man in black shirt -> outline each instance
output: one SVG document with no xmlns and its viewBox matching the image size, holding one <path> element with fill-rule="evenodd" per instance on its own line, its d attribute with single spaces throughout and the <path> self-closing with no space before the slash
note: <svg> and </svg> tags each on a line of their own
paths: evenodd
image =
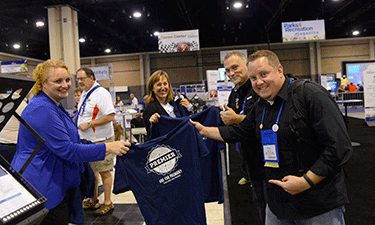
<svg viewBox="0 0 375 225">
<path fill-rule="evenodd" d="M 295 112 L 291 94 L 296 86 L 289 78 L 284 76 L 283 69 L 276 54 L 268 50 L 260 50 L 249 56 L 248 69 L 254 91 L 262 98 L 240 124 L 217 128 L 213 127 L 205 127 L 198 123 L 191 121 L 203 136 L 219 140 L 231 142 L 249 139 L 250 136 L 256 136 L 257 140 L 262 144 L 262 148 L 256 149 L 263 152 L 267 184 L 266 188 L 267 192 L 266 224 L 290 224 L 296 222 L 300 224 L 345 224 L 344 217 L 345 205 L 348 201 L 344 179 L 343 167 L 349 159 L 352 153 L 352 148 L 349 136 L 342 115 L 335 102 L 328 92 L 319 87 L 315 84 L 307 82 L 304 87 L 303 95 L 307 114 L 307 121 L 303 126 L 299 126 L 298 135 L 290 127 L 295 124 Z"/>
<path fill-rule="evenodd" d="M 240 51 L 231 51 L 224 57 L 224 66 L 228 77 L 235 86 L 232 90 L 229 96 L 227 105 L 224 105 L 225 111 L 220 111 L 221 118 L 226 125 L 239 124 L 245 119 L 246 115 L 251 109 L 256 101 L 258 100 L 259 96 L 253 91 L 249 77 L 246 64 L 247 62 L 246 56 Z M 243 185 L 250 182 L 250 178 L 253 185 L 253 199 L 257 206 L 262 223 L 263 225 L 265 221 L 265 208 L 266 206 L 264 192 L 264 182 L 265 176 L 262 161 L 262 153 L 251 149 L 256 147 L 253 145 L 249 145 L 247 140 L 246 142 L 241 142 L 236 145 L 239 149 L 242 159 L 242 166 L 243 178 L 237 183 Z M 252 144 L 257 142 L 255 138 L 251 142 Z"/>
</svg>

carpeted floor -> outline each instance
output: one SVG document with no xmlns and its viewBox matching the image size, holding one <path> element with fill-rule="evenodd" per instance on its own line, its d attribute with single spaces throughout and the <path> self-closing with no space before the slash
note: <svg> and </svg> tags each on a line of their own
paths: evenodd
<svg viewBox="0 0 375 225">
<path fill-rule="evenodd" d="M 348 124 L 349 134 L 353 143 L 358 141 L 361 145 L 353 148 L 353 154 L 351 159 L 346 167 L 348 178 L 346 181 L 350 203 L 346 207 L 346 212 L 345 217 L 348 225 L 369 224 L 375 224 L 375 148 L 375 127 L 368 127 L 363 119 L 348 118 Z"/>
<path fill-rule="evenodd" d="M 357 147 L 353 147 L 353 155 L 346 168 L 348 179 L 346 179 L 347 189 L 350 202 L 346 207 L 346 211 L 345 216 L 347 225 L 360 225 L 375 224 L 375 136 L 375 127 L 368 127 L 363 119 L 348 118 L 349 135 L 352 141 L 362 144 Z M 228 186 L 231 212 L 232 224 L 235 225 L 261 224 L 259 218 L 257 210 L 252 201 L 251 194 L 251 189 L 248 185 L 242 186 L 237 184 L 238 180 L 242 177 L 241 170 L 241 159 L 238 152 L 234 150 L 234 145 L 230 145 L 231 175 L 228 176 Z"/>
</svg>

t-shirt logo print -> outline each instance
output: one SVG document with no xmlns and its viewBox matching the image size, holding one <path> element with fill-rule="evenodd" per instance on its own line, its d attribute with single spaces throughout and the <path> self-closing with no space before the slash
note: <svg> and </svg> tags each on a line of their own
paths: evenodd
<svg viewBox="0 0 375 225">
<path fill-rule="evenodd" d="M 153 148 L 148 152 L 147 161 L 145 169 L 147 170 L 147 174 L 153 172 L 159 175 L 164 175 L 169 173 L 175 169 L 177 165 L 178 159 L 182 157 L 179 150 L 174 149 L 169 146 L 163 145 L 157 145 L 157 146 Z"/>
</svg>

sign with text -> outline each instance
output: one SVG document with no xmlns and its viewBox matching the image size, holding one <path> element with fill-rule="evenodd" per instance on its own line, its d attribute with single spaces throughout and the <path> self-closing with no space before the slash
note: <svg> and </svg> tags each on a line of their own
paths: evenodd
<svg viewBox="0 0 375 225">
<path fill-rule="evenodd" d="M 218 83 L 217 83 L 220 79 L 220 74 L 218 70 L 208 70 L 206 71 L 207 87 L 208 85 L 207 91 L 210 92 L 212 90 L 217 90 Z"/>
<path fill-rule="evenodd" d="M 374 123 L 375 119 L 375 66 L 374 64 L 370 64 L 363 72 L 364 95 L 365 117 L 366 122 L 372 121 L 370 122 Z M 375 124 L 371 124 L 371 125 L 375 125 Z"/>
<path fill-rule="evenodd" d="M 325 31 L 324 20 L 312 20 L 310 21 L 305 21 L 287 22 L 283 22 L 282 25 L 282 30 L 283 42 L 296 42 L 303 41 L 324 40 L 325 38 Z"/>
<path fill-rule="evenodd" d="M 165 32 L 160 32 L 158 38 L 158 44 L 159 52 L 162 53 L 178 52 L 193 51 L 198 51 L 200 50 L 199 43 L 199 34 L 198 30 L 187 30 L 187 31 Z"/>
<path fill-rule="evenodd" d="M 104 80 L 109 80 L 110 78 L 110 71 L 108 66 L 105 66 L 101 67 L 90 67 L 90 69 L 92 69 L 95 75 L 95 77 L 97 81 Z"/>
<path fill-rule="evenodd" d="M 2 61 L 1 64 L 1 73 L 13 73 L 28 72 L 27 60 L 17 60 L 15 61 Z"/>
</svg>

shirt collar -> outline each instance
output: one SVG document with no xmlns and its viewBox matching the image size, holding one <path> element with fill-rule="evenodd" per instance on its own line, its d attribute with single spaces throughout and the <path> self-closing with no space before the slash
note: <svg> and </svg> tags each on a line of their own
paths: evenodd
<svg viewBox="0 0 375 225">
<path fill-rule="evenodd" d="M 83 90 L 82 94 L 86 94 L 92 90 L 95 86 L 99 85 L 100 84 L 96 81 L 95 81 L 91 88 L 86 92 L 84 91 Z"/>
<path fill-rule="evenodd" d="M 290 80 L 289 78 L 285 76 L 286 79 L 285 79 L 284 83 L 279 92 L 277 95 L 278 96 L 284 100 L 287 101 L 288 93 L 288 88 Z"/>
<path fill-rule="evenodd" d="M 238 92 L 243 90 L 247 90 L 252 89 L 252 85 L 250 79 L 248 79 L 242 86 L 238 86 L 237 90 L 235 91 Z"/>
</svg>

